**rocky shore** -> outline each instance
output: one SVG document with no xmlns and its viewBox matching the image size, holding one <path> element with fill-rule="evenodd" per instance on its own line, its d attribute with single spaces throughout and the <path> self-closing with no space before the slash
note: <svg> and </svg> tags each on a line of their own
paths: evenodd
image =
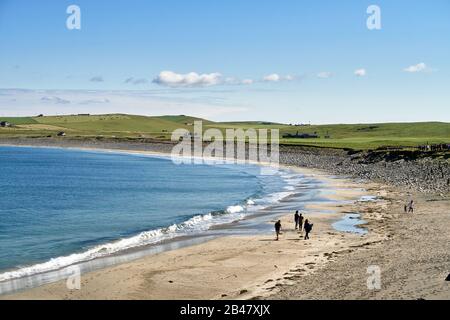
<svg viewBox="0 0 450 320">
<path fill-rule="evenodd" d="M 450 192 L 450 163 L 449 154 L 437 154 L 417 151 L 366 151 L 358 152 L 349 150 L 281 145 L 280 150 L 280 164 L 325 170 L 331 174 L 376 182 L 384 183 L 401 188 L 407 191 L 416 192 L 444 194 Z M 175 144 L 171 142 L 163 142 L 145 139 L 135 140 L 129 140 L 85 138 L 81 139 L 59 138 L 11 138 L 9 139 L 0 139 L 0 145 L 21 145 L 38 146 L 110 149 L 144 151 L 170 153 Z"/>
<path fill-rule="evenodd" d="M 424 154 L 408 152 L 388 151 L 371 152 L 367 151 L 354 153 L 350 151 L 331 149 L 307 148 L 282 146 L 280 149 L 280 163 L 310 168 L 321 169 L 333 174 L 342 176 L 347 176 L 371 181 L 384 183 L 414 192 L 433 193 L 448 193 L 450 190 L 450 164 L 449 160 L 442 157 L 438 159 L 434 158 L 432 154 Z"/>
</svg>

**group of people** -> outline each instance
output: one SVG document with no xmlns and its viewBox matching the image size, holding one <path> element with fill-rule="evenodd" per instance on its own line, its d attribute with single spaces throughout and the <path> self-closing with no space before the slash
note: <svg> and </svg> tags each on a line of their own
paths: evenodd
<svg viewBox="0 0 450 320">
<path fill-rule="evenodd" d="M 404 212 L 407 213 L 414 213 L 414 202 L 412 199 L 409 203 L 404 205 Z"/>
<path fill-rule="evenodd" d="M 304 219 L 304 217 L 302 213 L 299 214 L 299 211 L 297 210 L 294 215 L 295 230 L 299 230 L 302 237 L 302 235 L 304 229 L 305 233 L 304 239 L 306 240 L 309 239 L 309 235 L 312 230 L 313 225 L 308 219 Z M 407 213 L 414 213 L 414 201 L 412 200 L 411 199 L 409 203 L 404 205 L 404 212 Z M 276 238 L 277 242 L 279 240 L 279 236 L 281 232 L 281 220 L 278 220 L 275 224 L 275 228 Z"/>
<path fill-rule="evenodd" d="M 304 218 L 301 212 L 300 215 L 298 210 L 297 210 L 294 215 L 295 230 L 299 230 L 302 236 L 303 229 L 305 232 L 304 240 L 305 238 L 305 240 L 309 239 L 309 235 L 312 230 L 313 225 L 308 219 L 304 219 Z M 278 220 L 275 224 L 276 239 L 277 241 L 279 240 L 279 236 L 281 232 L 281 220 Z"/>
</svg>

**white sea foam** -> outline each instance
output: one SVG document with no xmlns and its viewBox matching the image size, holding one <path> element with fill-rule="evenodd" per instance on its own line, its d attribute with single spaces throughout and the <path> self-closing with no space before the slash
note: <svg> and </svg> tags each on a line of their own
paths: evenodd
<svg viewBox="0 0 450 320">
<path fill-rule="evenodd" d="M 267 197 L 269 203 L 274 204 L 279 202 L 285 198 L 294 194 L 294 192 L 289 192 L 285 191 L 287 192 L 280 192 L 274 193 Z"/>
<path fill-rule="evenodd" d="M 229 223 L 245 218 L 247 212 L 263 209 L 278 202 L 294 193 L 293 191 L 287 191 L 283 192 L 277 192 L 266 195 L 259 199 L 248 199 L 244 205 L 234 205 L 227 207 L 224 213 L 210 213 L 203 215 L 197 215 L 182 223 L 169 226 L 169 227 L 146 231 L 131 237 L 96 246 L 83 252 L 55 258 L 43 263 L 23 267 L 17 270 L 7 272 L 0 274 L 0 282 L 10 280 L 61 269 L 71 265 L 111 255 L 125 250 L 158 243 L 178 237 L 203 232 L 215 225 Z M 298 185 L 298 175 L 294 175 L 280 174 L 287 184 L 295 179 Z"/>
<path fill-rule="evenodd" d="M 226 210 L 227 213 L 236 213 L 244 211 L 244 207 L 239 205 L 235 205 L 237 206 L 229 206 Z"/>
</svg>

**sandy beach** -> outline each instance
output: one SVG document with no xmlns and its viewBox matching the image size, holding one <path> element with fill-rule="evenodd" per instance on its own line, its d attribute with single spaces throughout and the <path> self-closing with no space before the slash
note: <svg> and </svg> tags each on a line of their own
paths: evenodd
<svg viewBox="0 0 450 320">
<path fill-rule="evenodd" d="M 80 290 L 68 290 L 65 280 L 9 295 L 1 296 L 0 299 L 329 299 L 344 299 L 389 298 L 402 299 L 435 298 L 450 299 L 449 283 L 444 281 L 448 273 L 449 249 L 448 219 L 449 199 L 442 196 L 412 195 L 416 201 L 418 211 L 412 215 L 403 213 L 403 203 L 412 196 L 384 185 L 373 183 L 357 183 L 353 180 L 336 178 L 318 170 L 293 168 L 324 182 L 336 192 L 326 195 L 331 200 L 347 200 L 344 205 L 334 202 L 315 204 L 308 207 L 306 218 L 311 219 L 314 224 L 311 240 L 303 240 L 302 235 L 294 229 L 293 212 L 287 212 L 282 218 L 282 234 L 279 241 L 274 241 L 274 234 L 250 236 L 228 236 L 195 245 L 142 258 L 138 260 L 83 274 Z M 360 213 L 369 232 L 365 235 L 337 231 L 331 226 L 347 213 Z M 380 266 L 382 276 L 382 290 L 372 290 L 367 287 L 367 268 L 372 265 Z M 376 196 L 378 201 L 356 201 L 363 196 Z M 276 221 L 266 221 L 271 224 Z"/>
<path fill-rule="evenodd" d="M 450 203 L 449 196 L 416 194 L 412 195 L 417 204 L 416 211 L 413 215 L 403 213 L 404 198 L 410 195 L 385 187 L 388 191 L 386 207 L 375 209 L 368 208 L 363 217 L 369 221 L 369 228 L 377 231 L 382 237 L 382 241 L 375 245 L 352 246 L 348 249 L 333 254 L 334 260 L 315 273 L 308 276 L 301 281 L 301 285 L 282 285 L 277 292 L 271 295 L 270 299 L 403 299 L 420 300 L 439 299 L 446 300 L 450 299 L 450 282 L 445 280 L 450 273 L 450 235 L 448 231 L 450 227 Z M 365 285 L 368 278 L 367 268 L 370 264 L 376 266 L 380 269 L 381 288 L 377 290 L 367 290 Z"/>
</svg>

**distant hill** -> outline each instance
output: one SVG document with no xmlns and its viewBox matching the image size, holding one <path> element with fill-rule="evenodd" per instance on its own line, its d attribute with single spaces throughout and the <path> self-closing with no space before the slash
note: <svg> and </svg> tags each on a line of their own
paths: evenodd
<svg viewBox="0 0 450 320">
<path fill-rule="evenodd" d="M 163 116 L 155 117 L 156 118 L 162 119 L 173 122 L 184 124 L 191 124 L 195 121 L 202 121 L 204 125 L 205 124 L 211 124 L 215 122 L 212 122 L 212 121 L 200 118 L 182 115 L 167 115 Z"/>
<path fill-rule="evenodd" d="M 184 115 L 146 116 L 119 114 L 107 114 L 103 115 L 76 115 L 29 117 L 0 117 L 0 121 L 7 121 L 13 124 L 13 128 L 0 128 L 0 137 L 35 137 L 56 136 L 58 132 L 64 131 L 67 137 L 74 137 L 81 138 L 86 137 L 133 138 L 147 138 L 165 140 L 169 140 L 174 129 L 182 128 L 192 131 L 194 121 L 203 121 L 203 128 L 234 129 L 279 129 L 281 136 L 291 136 L 287 138 L 281 138 L 281 143 L 311 146 L 362 149 L 372 149 L 384 146 L 415 146 L 428 143 L 450 143 L 450 123 L 436 122 L 401 123 L 356 124 L 308 125 L 299 126 L 260 121 L 236 122 L 215 122 L 199 118 Z M 313 136 L 315 133 L 320 138 L 298 138 L 302 136 Z"/>
</svg>

